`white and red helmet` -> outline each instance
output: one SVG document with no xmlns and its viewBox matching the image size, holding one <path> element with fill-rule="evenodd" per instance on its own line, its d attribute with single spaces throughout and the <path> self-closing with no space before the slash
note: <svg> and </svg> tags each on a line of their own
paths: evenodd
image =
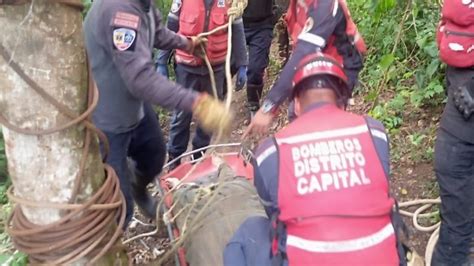
<svg viewBox="0 0 474 266">
<path fill-rule="evenodd" d="M 293 95 L 296 95 L 298 86 L 301 82 L 310 78 L 314 78 L 319 76 L 323 77 L 331 76 L 336 78 L 340 81 L 336 89 L 338 91 L 338 95 L 345 97 L 350 94 L 348 83 L 348 79 L 342 66 L 337 60 L 330 56 L 322 53 L 318 52 L 306 56 L 299 63 L 293 78 Z"/>
<path fill-rule="evenodd" d="M 333 76 L 340 79 L 344 84 L 348 85 L 348 79 L 342 66 L 337 60 L 330 56 L 319 52 L 317 53 L 313 53 L 303 58 L 299 63 L 293 79 L 293 86 L 297 85 L 302 81 L 307 78 L 318 75 L 328 75 Z"/>
</svg>

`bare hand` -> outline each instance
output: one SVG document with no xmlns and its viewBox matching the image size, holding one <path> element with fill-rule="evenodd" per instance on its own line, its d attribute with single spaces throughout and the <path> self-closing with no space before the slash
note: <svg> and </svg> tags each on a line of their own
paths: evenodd
<svg viewBox="0 0 474 266">
<path fill-rule="evenodd" d="M 206 50 L 207 43 L 208 41 L 206 37 L 196 36 L 188 38 L 189 42 L 188 52 L 192 54 L 198 53 L 199 54 L 203 54 L 202 49 Z"/>
<path fill-rule="evenodd" d="M 244 139 L 250 135 L 251 134 L 263 134 L 267 133 L 271 123 L 273 119 L 273 115 L 270 113 L 266 113 L 266 114 L 260 109 L 255 115 L 252 120 L 250 124 L 247 128 L 242 137 Z"/>
</svg>

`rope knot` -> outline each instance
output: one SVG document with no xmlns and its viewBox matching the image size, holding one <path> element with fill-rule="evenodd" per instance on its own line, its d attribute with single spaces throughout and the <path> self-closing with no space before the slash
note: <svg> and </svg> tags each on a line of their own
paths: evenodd
<svg viewBox="0 0 474 266">
<path fill-rule="evenodd" d="M 247 0 L 233 0 L 232 3 L 231 7 L 228 10 L 228 16 L 233 16 L 234 18 L 242 16 L 247 6 Z"/>
</svg>

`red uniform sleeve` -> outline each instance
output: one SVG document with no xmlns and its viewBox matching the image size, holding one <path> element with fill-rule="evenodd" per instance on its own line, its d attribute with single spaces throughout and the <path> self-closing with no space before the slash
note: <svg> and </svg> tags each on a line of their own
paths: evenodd
<svg viewBox="0 0 474 266">
<path fill-rule="evenodd" d="M 339 23 L 344 22 L 344 14 L 341 8 L 339 8 L 337 0 L 332 0 L 330 1 L 315 1 L 313 6 L 309 7 L 306 26 L 298 37 L 295 48 L 292 55 L 282 71 L 279 78 L 268 94 L 266 100 L 278 106 L 286 100 L 291 95 L 292 85 L 292 80 L 299 62 L 308 54 L 324 49 L 329 39 L 333 34 L 335 29 Z"/>
</svg>

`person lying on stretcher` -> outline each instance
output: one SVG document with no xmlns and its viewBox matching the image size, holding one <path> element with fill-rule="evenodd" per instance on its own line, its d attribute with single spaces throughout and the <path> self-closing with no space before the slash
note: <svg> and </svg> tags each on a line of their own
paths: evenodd
<svg viewBox="0 0 474 266">
<path fill-rule="evenodd" d="M 394 207 L 396 202 L 391 196 L 389 190 L 389 147 L 388 138 L 382 123 L 367 116 L 361 116 L 345 111 L 350 95 L 344 70 L 332 57 L 319 53 L 306 55 L 299 64 L 293 79 L 293 92 L 298 118 L 273 136 L 263 141 L 257 150 L 254 163 L 254 182 L 268 217 L 251 217 L 242 224 L 228 244 L 224 253 L 224 265 L 348 265 L 406 265 L 405 253 L 398 238 L 400 223 Z"/>
<path fill-rule="evenodd" d="M 178 254 L 180 266 L 207 265 L 222 265 L 224 248 L 229 240 L 243 221 L 250 217 L 266 215 L 251 180 L 253 175 L 251 166 L 247 158 L 252 155 L 238 144 L 219 144 L 206 147 L 205 149 L 214 152 L 208 153 L 198 160 L 184 161 L 180 166 L 160 178 L 160 186 L 164 195 L 169 195 L 166 199 L 165 221 L 171 221 L 171 228 L 176 231 L 170 236 L 170 240 L 176 239 L 179 243 L 172 245 L 176 251 L 178 246 L 183 248 Z M 181 159 L 189 157 L 200 149 L 183 155 Z M 170 250 L 164 257 L 172 256 L 174 250 Z M 220 153 L 214 149 L 223 149 L 226 153 Z M 236 148 L 241 149 L 240 153 L 232 151 Z M 170 162 L 165 168 L 174 163 Z"/>
</svg>

